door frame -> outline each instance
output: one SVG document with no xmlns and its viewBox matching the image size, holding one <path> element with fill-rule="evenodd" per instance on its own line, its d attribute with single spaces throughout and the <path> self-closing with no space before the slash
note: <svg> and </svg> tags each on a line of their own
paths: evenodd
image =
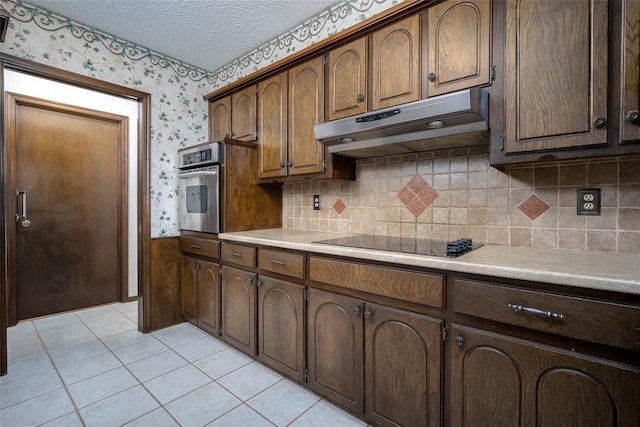
<svg viewBox="0 0 640 427">
<path fill-rule="evenodd" d="M 138 329 L 142 332 L 150 332 L 151 328 L 150 312 L 146 307 L 151 297 L 151 250 L 150 189 L 150 156 L 151 95 L 145 92 L 103 81 L 50 66 L 0 53 L 0 76 L 8 69 L 124 98 L 137 100 L 139 107 L 138 142 L 137 152 L 138 156 L 137 186 L 138 228 L 137 242 L 138 250 Z M 7 287 L 6 230 L 6 209 L 2 209 L 0 220 L 0 256 L 4 268 L 0 280 L 0 375 L 6 372 L 6 293 Z M 0 193 L 4 207 L 6 191 L 5 144 L 4 132 L 0 133 Z M 3 122 L 5 112 L 4 95 L 0 100 L 0 112 Z M 0 77 L 0 91 L 4 93 L 2 78 Z"/>
<path fill-rule="evenodd" d="M 5 92 L 5 117 L 9 119 L 5 126 L 5 185 L 7 189 L 18 188 L 16 163 L 17 143 L 18 138 L 15 120 L 19 106 L 31 107 L 110 122 L 118 125 L 117 159 L 119 159 L 117 167 L 118 190 L 117 211 L 117 266 L 118 272 L 117 281 L 117 301 L 124 302 L 128 300 L 128 224 L 129 220 L 128 211 L 128 154 L 129 144 L 128 117 L 116 114 L 85 108 L 11 92 Z M 15 267 L 17 260 L 16 246 L 17 236 L 16 227 L 9 226 L 11 215 L 8 216 L 6 229 L 7 289 L 8 325 L 14 325 L 18 320 L 18 289 L 17 276 Z M 16 198 L 5 192 L 5 212 L 17 212 Z"/>
</svg>

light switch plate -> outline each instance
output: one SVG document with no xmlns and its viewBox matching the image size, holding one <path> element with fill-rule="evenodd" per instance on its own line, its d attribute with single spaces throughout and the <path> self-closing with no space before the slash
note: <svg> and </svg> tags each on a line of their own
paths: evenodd
<svg viewBox="0 0 640 427">
<path fill-rule="evenodd" d="M 600 192 L 600 188 L 591 188 L 587 189 L 577 189 L 577 215 L 600 215 L 601 201 Z"/>
</svg>

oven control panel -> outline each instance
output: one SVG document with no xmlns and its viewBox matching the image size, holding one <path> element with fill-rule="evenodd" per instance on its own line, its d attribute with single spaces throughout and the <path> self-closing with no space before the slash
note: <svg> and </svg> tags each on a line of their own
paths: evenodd
<svg viewBox="0 0 640 427">
<path fill-rule="evenodd" d="M 210 165 L 217 164 L 222 162 L 222 143 L 218 142 L 210 142 L 183 149 L 178 151 L 179 159 L 178 169 L 189 169 L 197 167 L 202 167 Z"/>
</svg>

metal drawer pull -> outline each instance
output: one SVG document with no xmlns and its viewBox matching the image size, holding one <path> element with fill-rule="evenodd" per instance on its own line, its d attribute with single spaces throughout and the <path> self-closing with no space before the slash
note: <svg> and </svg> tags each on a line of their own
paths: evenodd
<svg viewBox="0 0 640 427">
<path fill-rule="evenodd" d="M 524 312 L 533 314 L 557 320 L 560 320 L 564 318 L 564 314 L 560 314 L 529 307 L 525 307 L 521 305 L 512 304 L 508 304 L 508 308 L 512 309 L 517 312 L 523 311 Z"/>
<path fill-rule="evenodd" d="M 201 245 L 195 244 L 191 244 L 191 248 L 197 249 L 201 249 Z"/>
<path fill-rule="evenodd" d="M 243 254 L 236 252 L 231 252 L 231 255 L 237 257 L 241 257 L 239 258 L 243 257 Z"/>
<path fill-rule="evenodd" d="M 286 266 L 286 262 L 274 259 L 271 259 L 270 262 L 274 264 L 282 266 Z"/>
</svg>

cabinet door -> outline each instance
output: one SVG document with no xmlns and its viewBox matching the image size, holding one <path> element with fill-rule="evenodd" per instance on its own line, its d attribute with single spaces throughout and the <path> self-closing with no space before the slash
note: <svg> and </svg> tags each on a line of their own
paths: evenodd
<svg viewBox="0 0 640 427">
<path fill-rule="evenodd" d="M 256 357 L 256 330 L 255 326 L 256 298 L 255 294 L 256 274 L 223 265 L 221 269 L 222 297 L 221 306 L 221 314 L 222 338 L 229 344 L 253 357 Z"/>
<path fill-rule="evenodd" d="M 365 304 L 365 325 L 366 417 L 382 426 L 440 426 L 441 422 L 442 322 L 441 320 L 371 304 Z"/>
<path fill-rule="evenodd" d="M 315 139 L 314 125 L 324 122 L 324 74 L 323 57 L 319 57 L 297 66 L 289 70 L 288 83 L 288 159 L 289 163 L 288 174 L 294 175 L 324 172 L 324 146 Z"/>
<path fill-rule="evenodd" d="M 367 108 L 366 100 L 367 70 L 367 38 L 361 38 L 329 52 L 329 110 L 328 115 L 329 121 L 366 112 Z"/>
<path fill-rule="evenodd" d="M 637 408 L 640 391 L 640 373 L 638 368 L 626 367 L 598 359 L 560 350 L 530 342 L 462 326 L 454 325 L 451 336 L 455 343 L 452 347 L 451 425 L 478 426 L 482 425 L 501 426 L 578 426 L 583 427 L 640 425 L 640 412 Z"/>
<path fill-rule="evenodd" d="M 198 270 L 198 326 L 216 336 L 219 335 L 220 320 L 220 268 L 218 264 L 206 261 L 200 261 L 200 267 Z"/>
<path fill-rule="evenodd" d="M 490 84 L 490 42 L 491 4 L 490 0 L 447 0 L 429 8 L 427 14 L 426 64 L 423 75 L 423 87 L 426 91 L 424 96 L 429 97 L 476 86 Z"/>
<path fill-rule="evenodd" d="M 287 73 L 284 72 L 258 83 L 258 114 L 259 178 L 266 178 L 287 176 Z"/>
<path fill-rule="evenodd" d="M 566 2 L 554 1 L 521 1 L 509 0 L 506 6 L 505 99 L 505 153 L 513 153 L 587 146 L 607 143 L 607 70 L 608 2 L 595 0 Z"/>
<path fill-rule="evenodd" d="M 192 323 L 197 323 L 197 287 L 198 265 L 198 260 L 183 255 L 181 259 L 180 278 L 180 307 L 182 316 L 188 321 Z"/>
<path fill-rule="evenodd" d="M 256 86 L 250 86 L 245 89 L 231 95 L 231 122 L 232 138 L 243 141 L 256 141 Z"/>
<path fill-rule="evenodd" d="M 371 109 L 375 110 L 418 100 L 420 96 L 420 16 L 416 14 L 373 33 L 372 38 L 372 69 L 371 76 L 372 80 Z"/>
<path fill-rule="evenodd" d="M 622 25 L 623 31 L 622 56 L 623 60 L 622 77 L 622 82 L 623 86 L 621 111 L 622 115 L 622 143 L 640 141 L 640 86 L 639 82 L 640 76 L 640 3 L 636 0 L 626 0 L 623 2 Z"/>
<path fill-rule="evenodd" d="M 309 289 L 309 299 L 307 309 L 307 342 L 309 379 L 308 384 L 310 388 L 328 397 L 356 413 L 363 414 L 363 389 L 364 385 L 363 368 L 364 361 L 363 357 L 363 301 L 356 299 L 315 289 Z"/>
<path fill-rule="evenodd" d="M 304 351 L 304 317 L 303 313 L 304 303 L 304 286 L 270 278 L 260 275 L 258 283 L 258 326 L 259 346 L 258 357 L 263 363 L 288 376 L 300 382 L 304 381 L 305 362 Z"/>
<path fill-rule="evenodd" d="M 209 127 L 210 125 L 209 134 L 210 141 L 222 141 L 226 137 L 231 136 L 231 97 L 226 97 L 217 101 L 210 103 L 209 110 Z"/>
</svg>

